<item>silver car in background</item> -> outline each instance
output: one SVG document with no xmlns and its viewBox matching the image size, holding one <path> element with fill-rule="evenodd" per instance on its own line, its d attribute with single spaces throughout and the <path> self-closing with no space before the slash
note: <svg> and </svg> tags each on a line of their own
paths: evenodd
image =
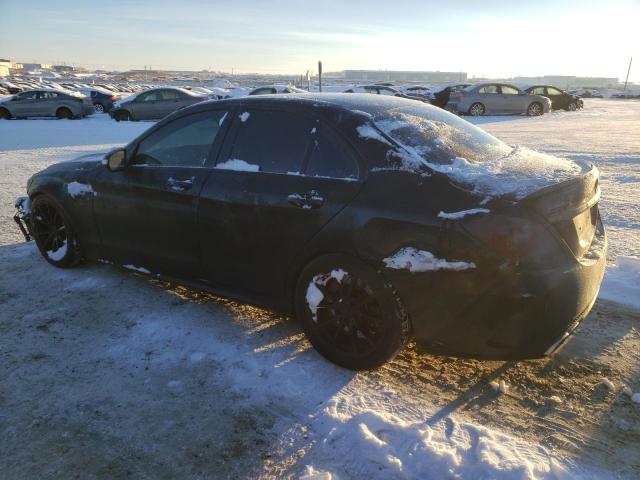
<svg viewBox="0 0 640 480">
<path fill-rule="evenodd" d="M 163 87 L 146 90 L 116 101 L 108 114 L 117 121 L 140 120 L 160 119 L 177 110 L 196 103 L 208 100 L 205 95 L 197 94 L 185 89 L 177 87 Z"/>
<path fill-rule="evenodd" d="M 80 118 L 94 113 L 94 108 L 91 99 L 79 93 L 65 90 L 43 88 L 25 91 L 0 100 L 0 117 L 5 119 L 35 117 L 57 117 L 63 119 Z"/>
<path fill-rule="evenodd" d="M 451 94 L 446 109 L 458 114 L 466 114 L 477 116 L 488 114 L 526 114 L 530 116 L 537 116 L 549 112 L 551 107 L 551 100 L 544 96 L 529 94 L 512 85 L 500 83 L 482 83 L 469 86 L 457 92 Z"/>
</svg>

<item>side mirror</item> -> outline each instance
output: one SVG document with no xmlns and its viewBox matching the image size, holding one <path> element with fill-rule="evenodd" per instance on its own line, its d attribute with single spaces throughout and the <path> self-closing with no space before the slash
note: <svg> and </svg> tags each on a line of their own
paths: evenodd
<svg viewBox="0 0 640 480">
<path fill-rule="evenodd" d="M 103 163 L 110 172 L 114 172 L 119 171 L 124 169 L 126 165 L 126 150 L 121 148 L 122 149 L 117 149 L 107 154 L 103 160 Z"/>
</svg>

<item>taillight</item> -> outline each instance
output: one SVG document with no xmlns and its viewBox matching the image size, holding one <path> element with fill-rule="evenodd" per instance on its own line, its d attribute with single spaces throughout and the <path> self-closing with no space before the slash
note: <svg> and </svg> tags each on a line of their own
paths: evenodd
<svg viewBox="0 0 640 480">
<path fill-rule="evenodd" d="M 117 99 L 117 97 L 115 96 L 111 96 L 110 99 L 112 101 L 116 101 Z"/>
</svg>

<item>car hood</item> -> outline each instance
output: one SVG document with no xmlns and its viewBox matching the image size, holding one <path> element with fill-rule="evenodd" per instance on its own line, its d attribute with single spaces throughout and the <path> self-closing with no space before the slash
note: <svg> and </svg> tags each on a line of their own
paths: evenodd
<svg viewBox="0 0 640 480">
<path fill-rule="evenodd" d="M 62 175 L 67 177 L 67 175 L 80 174 L 87 171 L 95 169 L 95 167 L 100 166 L 107 152 L 97 152 L 95 153 L 87 154 L 73 159 L 53 164 L 36 174 L 36 175 L 43 174 L 49 175 L 54 174 Z"/>
</svg>

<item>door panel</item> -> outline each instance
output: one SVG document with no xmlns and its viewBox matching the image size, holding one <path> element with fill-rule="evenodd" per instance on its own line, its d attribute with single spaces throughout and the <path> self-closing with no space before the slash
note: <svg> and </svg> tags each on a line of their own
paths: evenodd
<svg viewBox="0 0 640 480">
<path fill-rule="evenodd" d="M 284 290 L 296 256 L 313 236 L 356 195 L 360 188 L 361 182 L 294 175 L 214 170 L 203 189 L 199 206 L 199 233 L 202 243 L 204 266 L 209 279 L 220 286 L 265 296 L 280 295 Z M 305 204 L 305 196 L 311 200 Z"/>
<path fill-rule="evenodd" d="M 103 245 L 112 259 L 122 264 L 128 263 L 155 271 L 186 278 L 201 278 L 201 259 L 197 230 L 197 208 L 199 193 L 211 171 L 207 165 L 215 155 L 228 128 L 223 121 L 226 112 L 222 110 L 211 110 L 182 116 L 151 130 L 135 147 L 132 156 L 135 163 L 118 172 L 102 171 L 96 178 L 94 188 L 96 193 L 94 212 Z"/>
<path fill-rule="evenodd" d="M 96 193 L 95 214 L 103 245 L 107 250 L 111 259 L 122 264 L 129 264 L 172 275 L 197 278 L 200 274 L 200 262 L 196 232 L 196 209 L 199 191 L 209 172 L 207 168 L 146 166 L 132 166 L 120 172 L 110 172 L 105 170 L 99 174 L 93 187 Z"/>
<path fill-rule="evenodd" d="M 220 160 L 203 187 L 198 210 L 199 232 L 202 247 L 204 268 L 209 279 L 222 288 L 250 293 L 268 303 L 281 299 L 296 258 L 310 239 L 357 194 L 361 186 L 358 176 L 357 162 L 320 135 L 324 127 L 319 120 L 293 112 L 241 107 L 234 117 L 234 134 L 221 151 Z M 337 152 L 348 157 L 346 161 L 353 161 L 353 168 L 343 168 L 335 161 L 320 162 L 327 168 L 326 174 L 316 163 L 318 154 L 333 155 Z M 226 170 L 232 165 L 241 165 L 246 171 Z M 347 178 L 328 178 L 333 173 Z M 326 153 L 317 148 L 327 145 Z"/>
</svg>

